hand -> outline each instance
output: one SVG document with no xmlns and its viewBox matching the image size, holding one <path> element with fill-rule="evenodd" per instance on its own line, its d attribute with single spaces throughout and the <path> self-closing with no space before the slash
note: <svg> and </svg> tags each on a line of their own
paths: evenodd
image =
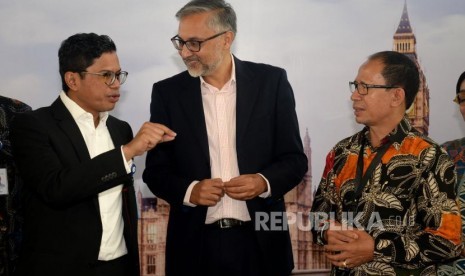
<svg viewBox="0 0 465 276">
<path fill-rule="evenodd" d="M 123 151 L 127 161 L 131 159 L 135 156 L 139 156 L 148 151 L 152 149 L 159 143 L 171 141 L 175 139 L 176 133 L 167 127 L 161 124 L 149 122 L 145 122 L 140 129 L 134 138 L 127 144 L 123 146 Z"/>
<path fill-rule="evenodd" d="M 224 195 L 224 191 L 223 184 L 222 180 L 218 178 L 214 179 L 206 179 L 201 181 L 194 185 L 191 194 L 189 201 L 193 204 L 197 205 L 212 206 L 216 205 L 221 199 Z"/>
<path fill-rule="evenodd" d="M 267 191 L 267 186 L 266 182 L 263 177 L 257 174 L 245 174 L 247 175 L 242 175 L 233 178 L 229 181 L 224 183 L 225 193 L 232 198 L 239 200 L 246 200 L 251 199 Z"/>
<path fill-rule="evenodd" d="M 346 267 L 351 268 L 356 267 L 373 260 L 374 256 L 374 239 L 366 232 L 364 230 L 352 229 L 337 222 L 332 222 L 329 229 L 326 233 L 328 243 L 325 247 L 327 257 L 333 265 L 340 267 Z"/>
</svg>

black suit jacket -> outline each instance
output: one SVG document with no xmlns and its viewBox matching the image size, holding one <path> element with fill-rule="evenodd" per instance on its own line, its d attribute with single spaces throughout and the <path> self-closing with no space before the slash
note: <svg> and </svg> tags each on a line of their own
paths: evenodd
<svg viewBox="0 0 465 276">
<path fill-rule="evenodd" d="M 200 79 L 191 77 L 187 71 L 154 84 L 152 93 L 151 112 L 151 121 L 165 124 L 177 133 L 176 139 L 172 142 L 161 144 L 148 153 L 143 178 L 154 194 L 170 203 L 170 214 L 167 234 L 166 255 L 166 275 L 203 275 L 198 259 L 203 237 L 203 226 L 205 222 L 207 206 L 189 207 L 182 204 L 187 188 L 193 181 L 211 178 L 208 140 L 200 88 Z M 269 181 L 271 189 L 271 197 L 265 199 L 257 197 L 246 202 L 253 222 L 260 213 L 269 215 L 273 212 L 285 213 L 284 195 L 299 183 L 307 170 L 307 159 L 303 151 L 295 108 L 293 92 L 284 70 L 267 65 L 241 61 L 235 58 L 237 89 L 236 147 L 240 174 L 262 173 Z M 292 249 L 288 232 L 286 228 L 281 231 L 273 231 L 257 230 L 256 234 L 265 265 L 269 270 L 266 275 L 289 275 L 293 267 Z"/>
<path fill-rule="evenodd" d="M 49 107 L 41 108 L 33 112 L 17 116 L 13 122 L 11 135 L 16 161 L 25 186 L 23 193 L 25 217 L 24 241 L 17 275 L 90 275 L 89 270 L 97 261 L 102 235 L 102 227 L 98 199 L 98 193 L 123 183 L 123 201 L 124 235 L 134 274 L 139 276 L 139 267 L 137 237 L 137 210 L 132 176 L 126 172 L 120 146 L 132 140 L 132 130 L 127 123 L 110 116 L 107 121 L 107 126 L 114 144 L 115 148 L 91 159 L 84 140 L 76 123 L 60 99 L 58 99 Z"/>
</svg>

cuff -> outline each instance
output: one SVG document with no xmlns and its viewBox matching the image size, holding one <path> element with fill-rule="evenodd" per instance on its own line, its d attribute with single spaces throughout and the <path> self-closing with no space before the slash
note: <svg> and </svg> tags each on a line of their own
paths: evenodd
<svg viewBox="0 0 465 276">
<path fill-rule="evenodd" d="M 190 197 L 192 192 L 193 187 L 200 181 L 193 181 L 188 187 L 188 188 L 184 197 L 183 204 L 190 207 L 196 207 L 196 205 L 191 203 L 190 201 Z"/>
<path fill-rule="evenodd" d="M 125 155 L 124 157 L 123 146 L 121 146 L 121 149 L 120 147 L 123 163 L 127 173 L 131 173 L 131 168 L 133 164 L 133 160 L 132 159 L 128 161 L 125 161 L 126 159 Z"/>
<path fill-rule="evenodd" d="M 270 184 L 266 177 L 260 173 L 256 173 L 259 175 L 264 179 L 267 185 L 267 191 L 259 195 L 259 197 L 263 198 L 267 198 L 271 196 L 271 191 Z"/>
</svg>

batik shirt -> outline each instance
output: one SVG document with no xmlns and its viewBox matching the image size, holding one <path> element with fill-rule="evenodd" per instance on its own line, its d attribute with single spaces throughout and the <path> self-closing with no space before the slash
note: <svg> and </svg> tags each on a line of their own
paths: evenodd
<svg viewBox="0 0 465 276">
<path fill-rule="evenodd" d="M 456 187 L 457 195 L 457 200 L 459 201 L 460 209 L 462 220 L 462 241 L 464 241 L 465 233 L 465 178 L 463 177 L 465 170 L 465 138 L 455 140 L 446 142 L 441 146 L 445 148 L 448 154 L 452 159 L 455 164 L 457 176 L 457 183 Z M 455 260 L 453 262 L 440 266 L 438 271 L 438 275 L 448 276 L 449 275 L 465 275 L 465 259 L 463 256 L 459 259 Z"/>
<path fill-rule="evenodd" d="M 14 161 L 12 151 L 9 134 L 10 132 L 10 122 L 16 114 L 31 111 L 31 107 L 19 101 L 1 96 L 0 97 L 0 168 L 6 168 L 8 177 L 9 195 L 4 195 L 0 196 L 0 256 L 6 256 L 0 260 L 0 275 L 11 275 L 15 270 L 18 259 L 22 237 L 22 227 L 24 218 L 21 212 L 20 189 L 22 183 Z"/>
<path fill-rule="evenodd" d="M 355 205 L 353 203 L 356 186 L 356 175 L 358 159 L 363 144 L 363 171 L 364 173 L 375 156 L 378 148 L 373 148 L 369 142 L 369 131 L 367 127 L 358 133 L 339 142 L 328 154 L 324 171 L 312 208 L 312 215 L 324 216 L 363 229 L 374 238 L 374 260 L 349 270 L 349 275 L 394 275 L 401 269 L 420 271 L 421 275 L 436 275 L 436 264 L 459 255 L 461 248 L 461 225 L 459 209 L 455 199 L 455 178 L 454 165 L 444 150 L 437 144 L 414 129 L 406 117 L 394 129 L 381 143 L 392 143 L 372 172 Z M 318 236 L 318 231 L 313 230 L 314 237 Z M 331 274 L 338 275 L 334 267 Z"/>
</svg>

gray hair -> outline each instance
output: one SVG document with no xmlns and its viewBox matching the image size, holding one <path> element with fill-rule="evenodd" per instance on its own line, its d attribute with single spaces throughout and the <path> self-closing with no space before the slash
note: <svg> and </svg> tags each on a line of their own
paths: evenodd
<svg viewBox="0 0 465 276">
<path fill-rule="evenodd" d="M 208 23 L 209 27 L 217 31 L 231 31 L 235 34 L 237 33 L 236 16 L 235 12 L 231 5 L 223 0 L 193 0 L 189 2 L 178 11 L 175 16 L 179 20 L 186 16 L 206 12 L 215 11 Z"/>
</svg>

